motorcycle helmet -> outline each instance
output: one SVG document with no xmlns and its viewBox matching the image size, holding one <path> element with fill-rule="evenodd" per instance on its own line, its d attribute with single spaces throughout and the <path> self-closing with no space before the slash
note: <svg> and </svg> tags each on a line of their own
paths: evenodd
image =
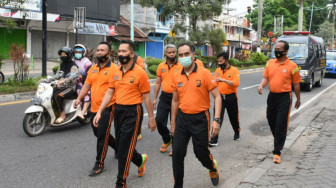
<svg viewBox="0 0 336 188">
<path fill-rule="evenodd" d="M 73 50 L 75 58 L 76 59 L 80 59 L 84 57 L 86 53 L 86 47 L 85 49 L 84 45 L 80 44 L 76 44 L 75 46 L 74 44 Z"/>
<path fill-rule="evenodd" d="M 71 48 L 67 46 L 63 46 L 65 47 L 60 48 L 58 52 L 59 57 L 63 51 L 64 52 L 66 53 L 68 58 L 71 59 L 72 59 L 73 55 L 73 52 Z"/>
</svg>

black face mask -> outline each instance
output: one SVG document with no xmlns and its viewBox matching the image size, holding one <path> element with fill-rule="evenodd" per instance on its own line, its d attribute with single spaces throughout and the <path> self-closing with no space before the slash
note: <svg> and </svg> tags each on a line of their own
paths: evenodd
<svg viewBox="0 0 336 188">
<path fill-rule="evenodd" d="M 223 71 L 225 69 L 226 65 L 226 63 L 222 63 L 224 64 L 219 64 L 219 66 Z"/>
<path fill-rule="evenodd" d="M 131 59 L 130 55 L 126 56 L 120 56 L 122 55 L 118 56 L 119 62 L 124 65 L 125 64 L 127 64 L 130 60 Z"/>
<path fill-rule="evenodd" d="M 96 57 L 99 63 L 103 63 L 107 61 L 108 59 L 107 55 L 109 54 L 106 54 L 106 55 L 98 57 Z"/>
<path fill-rule="evenodd" d="M 70 60 L 67 56 L 61 56 L 60 58 L 62 62 L 66 62 Z"/>
<path fill-rule="evenodd" d="M 278 59 L 284 56 L 285 56 L 284 51 L 275 51 L 275 57 Z"/>
<path fill-rule="evenodd" d="M 176 56 L 175 56 L 172 58 L 171 58 L 167 56 L 167 60 L 169 60 L 173 62 L 176 60 Z"/>
</svg>

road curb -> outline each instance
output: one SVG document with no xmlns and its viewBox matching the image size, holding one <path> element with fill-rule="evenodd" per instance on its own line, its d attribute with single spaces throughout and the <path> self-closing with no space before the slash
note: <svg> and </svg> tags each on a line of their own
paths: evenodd
<svg viewBox="0 0 336 188">
<path fill-rule="evenodd" d="M 282 151 L 282 155 L 283 155 L 293 146 L 296 141 L 301 135 L 303 132 L 316 117 L 323 111 L 324 107 L 321 107 L 308 111 L 308 113 L 303 113 L 298 116 L 292 123 L 297 122 L 298 126 L 287 136 L 284 148 Z M 238 187 L 239 188 L 253 187 L 265 173 L 269 170 L 275 165 L 273 162 L 273 154 L 269 154 L 261 164 L 260 164 L 247 175 L 240 183 Z"/>
<path fill-rule="evenodd" d="M 34 91 L 30 92 L 17 93 L 5 95 L 0 95 L 0 102 L 6 102 L 20 100 L 30 99 L 34 96 L 36 92 Z"/>
</svg>

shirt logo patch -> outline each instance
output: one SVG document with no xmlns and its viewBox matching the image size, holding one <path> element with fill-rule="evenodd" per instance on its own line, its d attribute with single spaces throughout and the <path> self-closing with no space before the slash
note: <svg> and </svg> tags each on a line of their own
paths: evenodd
<svg viewBox="0 0 336 188">
<path fill-rule="evenodd" d="M 93 70 L 92 73 L 96 73 L 97 71 L 98 70 Z"/>
<path fill-rule="evenodd" d="M 161 73 L 163 73 L 167 71 L 165 69 L 161 69 Z"/>
<path fill-rule="evenodd" d="M 134 83 L 134 81 L 135 77 L 131 77 L 130 79 L 130 83 Z"/>
<path fill-rule="evenodd" d="M 288 71 L 285 69 L 283 69 L 283 72 L 286 73 Z"/>
<path fill-rule="evenodd" d="M 117 74 L 114 78 L 114 80 L 118 80 L 119 78 L 119 76 Z"/>
<path fill-rule="evenodd" d="M 178 72 L 180 70 L 177 68 L 176 67 L 175 72 Z"/>
<path fill-rule="evenodd" d="M 196 80 L 196 86 L 199 87 L 201 86 L 201 80 Z"/>
<path fill-rule="evenodd" d="M 220 76 L 220 73 L 217 73 L 217 76 Z"/>
<path fill-rule="evenodd" d="M 229 73 L 228 76 L 229 79 L 231 77 L 231 73 Z"/>
<path fill-rule="evenodd" d="M 107 75 L 108 73 L 107 69 L 104 73 L 104 75 Z"/>
<path fill-rule="evenodd" d="M 177 87 L 183 87 L 183 82 L 178 82 Z"/>
</svg>

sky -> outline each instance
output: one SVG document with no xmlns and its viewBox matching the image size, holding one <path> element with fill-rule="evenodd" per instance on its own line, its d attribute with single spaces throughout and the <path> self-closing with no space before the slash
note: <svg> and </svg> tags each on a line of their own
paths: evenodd
<svg viewBox="0 0 336 188">
<path fill-rule="evenodd" d="M 234 8 L 237 10 L 235 11 L 230 12 L 231 15 L 235 15 L 240 14 L 237 16 L 244 16 L 247 12 L 247 7 L 250 6 L 251 6 L 252 9 L 253 7 L 254 1 L 252 0 L 231 0 L 233 1 L 229 4 L 229 8 Z M 241 14 L 242 13 L 244 14 Z"/>
</svg>

